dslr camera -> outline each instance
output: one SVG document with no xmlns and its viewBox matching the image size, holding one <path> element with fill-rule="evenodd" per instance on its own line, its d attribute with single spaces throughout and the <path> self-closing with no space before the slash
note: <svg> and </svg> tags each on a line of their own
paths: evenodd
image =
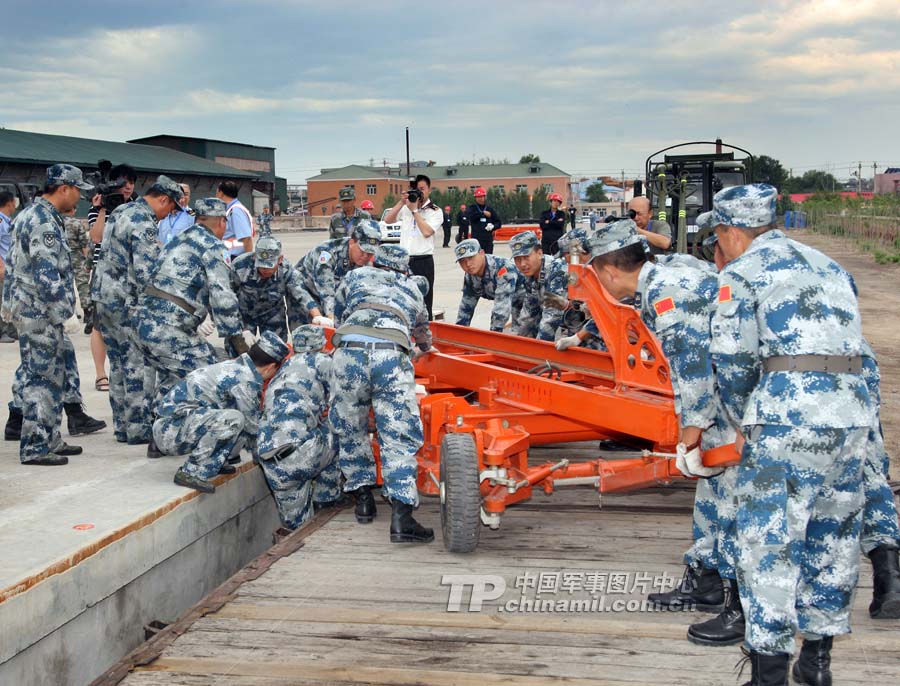
<svg viewBox="0 0 900 686">
<path fill-rule="evenodd" d="M 422 198 L 422 193 L 416 188 L 410 188 L 407 192 L 408 201 L 416 203 Z"/>
<path fill-rule="evenodd" d="M 108 215 L 119 206 L 128 201 L 123 194 L 119 192 L 128 181 L 124 178 L 111 179 L 109 175 L 113 165 L 109 160 L 98 160 L 98 171 L 87 174 L 84 178 L 86 183 L 93 186 L 93 190 L 88 192 L 89 198 L 97 194 L 101 195 L 101 205 L 105 208 Z"/>
</svg>

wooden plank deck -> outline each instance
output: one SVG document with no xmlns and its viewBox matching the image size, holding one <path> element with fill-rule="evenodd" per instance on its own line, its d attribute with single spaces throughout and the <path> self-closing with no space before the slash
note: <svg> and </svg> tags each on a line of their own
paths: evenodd
<svg viewBox="0 0 900 686">
<path fill-rule="evenodd" d="M 644 594 L 639 579 L 681 575 L 681 554 L 689 543 L 692 490 L 685 484 L 628 495 L 604 496 L 602 510 L 597 508 L 597 494 L 585 488 L 561 490 L 549 498 L 540 493 L 531 501 L 507 511 L 500 531 L 483 530 L 479 549 L 472 555 L 449 555 L 441 542 L 438 502 L 426 497 L 417 517 L 436 531 L 435 543 L 425 546 L 395 545 L 388 541 L 389 508 L 379 500 L 379 515 L 372 525 L 357 525 L 350 510 L 341 512 L 307 537 L 302 548 L 239 588 L 227 605 L 198 619 L 153 662 L 138 668 L 121 683 L 130 686 L 385 684 L 427 686 L 514 685 L 633 686 L 637 684 L 732 686 L 739 681 L 733 668 L 742 655 L 737 647 L 715 649 L 693 645 L 684 638 L 687 624 L 711 616 L 697 613 L 634 611 L 608 612 L 510 612 L 503 603 L 521 596 L 515 580 L 566 573 L 570 579 L 628 578 L 632 593 L 606 593 L 607 600 L 639 600 Z M 900 622 L 872 622 L 865 611 L 871 596 L 870 565 L 863 561 L 861 585 L 854 606 L 854 633 L 835 642 L 834 683 L 849 685 L 900 682 Z M 487 574 L 503 576 L 508 588 L 501 599 L 486 602 L 480 612 L 468 612 L 468 593 L 459 612 L 447 612 L 449 586 L 440 584 L 444 574 Z M 528 589 L 528 598 L 589 598 L 587 591 L 536 594 L 536 589 Z M 532 451 L 541 461 L 567 450 L 556 447 Z"/>
</svg>

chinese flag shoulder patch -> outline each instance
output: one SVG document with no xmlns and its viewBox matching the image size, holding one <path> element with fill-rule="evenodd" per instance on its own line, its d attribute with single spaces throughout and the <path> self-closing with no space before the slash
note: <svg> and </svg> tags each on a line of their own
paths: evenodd
<svg viewBox="0 0 900 686">
<path fill-rule="evenodd" d="M 724 285 L 719 288 L 718 301 L 719 303 L 728 302 L 732 300 L 732 290 L 730 285 Z"/>
<path fill-rule="evenodd" d="M 673 297 L 668 297 L 658 301 L 654 303 L 654 308 L 657 315 L 661 315 L 667 312 L 675 309 L 675 303 Z"/>
<path fill-rule="evenodd" d="M 508 272 L 507 267 L 504 266 L 499 270 L 497 274 L 498 278 L 503 276 Z"/>
</svg>

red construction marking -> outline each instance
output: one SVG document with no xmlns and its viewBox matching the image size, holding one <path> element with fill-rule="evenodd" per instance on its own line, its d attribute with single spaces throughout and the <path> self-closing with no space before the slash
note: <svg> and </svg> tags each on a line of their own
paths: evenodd
<svg viewBox="0 0 900 686">
<path fill-rule="evenodd" d="M 84 523 L 82 524 L 73 525 L 73 529 L 81 531 L 93 529 L 96 525 L 88 523 Z"/>
</svg>

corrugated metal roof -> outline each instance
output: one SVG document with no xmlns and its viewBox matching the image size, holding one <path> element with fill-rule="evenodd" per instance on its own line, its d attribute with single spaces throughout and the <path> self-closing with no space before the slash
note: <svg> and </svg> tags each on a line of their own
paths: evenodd
<svg viewBox="0 0 900 686">
<path fill-rule="evenodd" d="M 568 177 L 570 175 L 551 164 L 540 163 L 485 165 L 453 165 L 410 168 L 410 174 L 415 175 L 421 173 L 427 175 L 432 181 L 457 179 L 464 180 L 475 180 L 497 178 L 562 177 Z M 346 180 L 354 180 L 388 178 L 397 178 L 406 179 L 405 175 L 400 175 L 392 170 L 392 176 L 388 177 L 371 168 L 358 165 L 350 165 L 337 169 L 328 170 L 314 177 L 310 177 L 307 181 Z M 453 174 L 448 174 L 447 170 L 455 170 Z"/>
<path fill-rule="evenodd" d="M 90 169 L 96 168 L 98 160 L 106 159 L 115 164 L 128 163 L 138 171 L 150 172 L 254 179 L 259 175 L 212 162 L 203 158 L 162 147 L 55 135 L 4 129 L 0 129 L 0 160 L 11 162 L 21 162 L 39 164 L 67 163 Z"/>
</svg>

